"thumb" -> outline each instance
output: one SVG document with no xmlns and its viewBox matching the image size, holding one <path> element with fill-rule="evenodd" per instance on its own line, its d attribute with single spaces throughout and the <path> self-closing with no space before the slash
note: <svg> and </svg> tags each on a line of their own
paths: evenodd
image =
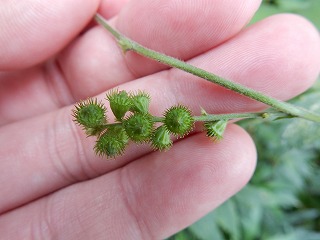
<svg viewBox="0 0 320 240">
<path fill-rule="evenodd" d="M 77 35 L 90 20 L 96 11 L 99 5 L 99 0 L 66 0 L 23 0 L 13 0 L 11 1 L 0 1 L 0 8 L 0 70 L 12 70 L 20 68 L 25 68 L 39 63 L 52 55 L 61 49 L 73 38 Z"/>
</svg>

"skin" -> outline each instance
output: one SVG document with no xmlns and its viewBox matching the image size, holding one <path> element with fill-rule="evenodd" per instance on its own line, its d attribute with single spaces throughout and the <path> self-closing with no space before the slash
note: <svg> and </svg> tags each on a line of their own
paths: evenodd
<svg viewBox="0 0 320 240">
<path fill-rule="evenodd" d="M 182 59 L 202 68 L 238 82 L 282 100 L 291 98 L 304 91 L 313 84 L 319 72 L 320 39 L 316 29 L 303 18 L 292 15 L 276 15 L 249 27 L 244 27 L 260 5 L 260 1 L 217 0 L 183 1 L 176 0 L 162 1 L 137 0 L 129 1 L 41 0 L 13 0 L 0 3 L 0 123 L 0 227 L 1 237 L 5 239 L 160 239 L 168 237 L 191 224 L 221 204 L 241 189 L 248 181 L 254 172 L 256 157 L 254 144 L 246 132 L 237 126 L 230 123 L 222 141 L 214 144 L 201 133 L 195 132 L 185 139 L 178 140 L 169 152 L 154 152 L 147 146 L 130 145 L 124 155 L 114 160 L 106 161 L 95 156 L 93 150 L 94 139 L 87 138 L 81 129 L 73 123 L 71 113 L 74 104 L 81 99 L 94 96 L 103 100 L 107 91 L 115 86 L 128 91 L 145 90 L 152 96 L 151 113 L 159 116 L 167 108 L 178 103 L 189 105 L 196 115 L 200 113 L 200 106 L 210 113 L 223 113 L 262 110 L 265 106 L 177 70 L 171 69 L 131 53 L 123 55 L 110 34 L 90 21 L 97 10 L 109 20 L 113 26 L 132 39 L 154 49 Z"/>
</svg>

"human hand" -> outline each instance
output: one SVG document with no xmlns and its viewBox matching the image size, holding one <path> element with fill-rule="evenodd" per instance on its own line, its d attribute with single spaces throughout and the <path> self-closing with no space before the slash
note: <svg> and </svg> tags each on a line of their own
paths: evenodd
<svg viewBox="0 0 320 240">
<path fill-rule="evenodd" d="M 72 122 L 71 111 L 75 102 L 96 95 L 103 100 L 105 92 L 114 87 L 130 91 L 145 90 L 152 96 L 150 111 L 157 116 L 168 107 L 177 103 L 187 104 L 196 113 L 201 106 L 211 113 L 250 111 L 259 110 L 265 106 L 175 69 L 168 70 L 163 66 L 131 53 L 124 56 L 111 36 L 99 26 L 85 27 L 98 8 L 99 1 L 31 1 L 3 2 L 0 10 L 0 56 L 0 147 L 0 231 L 3 239 L 159 239 L 167 237 L 187 226 L 222 203 L 244 186 L 251 176 L 254 169 L 256 156 L 254 145 L 244 130 L 230 123 L 222 141 L 214 144 L 202 134 L 195 133 L 184 139 L 176 142 L 170 151 L 162 153 L 152 151 L 149 147 L 131 145 L 123 156 L 111 161 L 102 160 L 95 156 L 92 148 L 94 141 L 85 137 L 81 129 Z M 121 32 L 146 46 L 190 62 L 195 65 L 263 92 L 279 99 L 288 99 L 304 91 L 313 83 L 318 74 L 319 38 L 317 31 L 304 19 L 291 15 L 274 16 L 241 31 L 259 6 L 260 1 L 231 0 L 227 1 L 162 1 L 134 0 L 130 2 L 113 0 L 102 2 L 99 11 L 104 17 L 111 17 L 109 9 L 117 15 L 110 22 Z"/>
</svg>

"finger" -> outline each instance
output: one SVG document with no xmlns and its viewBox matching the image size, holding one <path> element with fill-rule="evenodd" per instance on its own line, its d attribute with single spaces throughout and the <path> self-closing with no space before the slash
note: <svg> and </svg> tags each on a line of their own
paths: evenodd
<svg viewBox="0 0 320 240">
<path fill-rule="evenodd" d="M 65 51 L 59 62 L 50 61 L 42 68 L 16 74 L 7 73 L 0 77 L 0 112 L 3 116 L 0 120 L 0 125 L 10 122 L 47 112 L 72 103 L 74 99 L 79 100 L 99 93 L 111 87 L 136 78 L 129 69 L 127 63 L 115 42 L 103 29 L 99 27 L 85 34 Z M 188 17 L 184 25 L 180 25 L 170 41 L 166 43 L 160 39 L 156 41 L 160 51 L 170 52 L 177 57 L 186 59 L 214 46 L 229 38 L 243 27 L 253 14 L 259 5 L 259 1 L 248 1 L 244 3 L 240 1 L 220 1 L 214 4 L 210 1 L 203 1 L 180 3 L 171 1 L 172 6 L 165 6 L 169 2 L 157 1 L 147 1 L 147 5 L 140 1 L 136 1 L 135 4 L 129 6 L 119 19 L 124 19 L 131 16 L 138 11 L 145 11 L 146 7 L 150 8 L 150 16 L 158 16 L 155 20 L 146 16 L 142 17 L 138 13 L 137 18 L 148 25 L 139 32 L 131 33 L 135 39 L 140 41 L 146 35 L 145 44 L 149 41 L 154 42 L 154 32 L 151 28 L 156 27 L 162 35 L 171 34 L 173 30 L 168 26 L 174 26 L 180 16 Z M 103 1 L 99 9 L 103 12 L 120 8 L 125 1 Z M 183 7 L 177 9 L 177 13 L 172 10 L 158 13 L 157 7 L 168 8 L 174 8 L 176 3 Z M 208 13 L 200 19 L 198 17 L 201 12 L 201 16 L 204 8 Z M 159 24 L 158 18 L 167 19 L 165 24 Z M 190 24 L 197 30 L 190 32 Z M 231 13 L 230 8 L 237 8 L 236 12 Z M 184 12 L 185 8 L 192 9 L 186 13 Z M 139 27 L 131 26 L 138 31 Z M 49 49 L 40 53 L 48 53 Z M 124 29 L 122 22 L 119 27 Z M 204 24 L 200 21 L 209 22 Z M 36 30 L 41 29 L 37 26 Z"/>
<path fill-rule="evenodd" d="M 130 0 L 100 0 L 100 5 L 97 11 L 98 12 L 102 15 L 104 16 L 104 18 L 109 20 L 110 19 L 116 16 L 127 3 Z M 92 21 L 82 30 L 83 34 L 85 32 L 96 25 L 96 23 L 94 19 L 92 19 Z"/>
<path fill-rule="evenodd" d="M 304 91 L 312 85 L 319 74 L 319 64 L 320 44 L 318 32 L 310 23 L 303 18 L 295 15 L 284 14 L 271 17 L 248 28 L 225 43 L 192 59 L 189 63 L 256 90 L 279 99 L 286 100 Z M 155 89 L 162 89 L 157 93 L 151 89 L 155 95 L 159 105 L 170 106 L 168 103 L 176 102 L 189 104 L 193 107 L 199 106 L 208 106 L 208 99 L 214 99 L 210 104 L 210 110 L 217 112 L 251 111 L 262 109 L 262 105 L 247 98 L 236 94 L 179 70 L 173 69 L 168 72 L 162 72 L 128 83 L 129 89 L 150 89 L 149 84 Z M 78 89 L 85 95 L 84 90 Z M 188 98 L 185 96 L 193 96 Z"/>
<path fill-rule="evenodd" d="M 280 100 L 287 100 L 303 92 L 311 86 L 319 76 L 319 70 L 320 60 L 318 57 L 320 53 L 320 40 L 317 31 L 303 18 L 295 15 L 283 14 L 273 16 L 247 29 L 226 43 L 202 55 L 191 60 L 190 63 L 204 69 L 253 89 Z M 259 110 L 266 106 L 258 102 L 223 88 L 215 85 L 176 69 L 172 69 L 166 77 L 168 84 L 162 82 L 162 86 L 166 88 L 161 91 L 167 92 L 166 87 L 175 88 L 180 94 L 171 97 L 178 101 L 184 101 L 186 95 L 192 96 L 191 104 L 195 107 L 195 103 L 201 106 L 209 106 L 207 99 L 212 99 L 209 109 L 215 112 L 230 112 L 239 111 L 241 112 Z M 305 45 L 305 35 L 309 40 L 311 45 Z M 309 25 L 309 28 L 302 28 L 299 32 L 297 26 L 306 26 Z M 308 47 L 312 45 L 312 49 Z"/>
<path fill-rule="evenodd" d="M 39 63 L 48 58 L 63 48 L 71 39 L 75 37 L 90 20 L 94 14 L 98 7 L 99 1 L 80 1 L 76 0 L 64 1 L 38 1 L 34 0 L 22 1 L 17 0 L 15 1 L 2 1 L 0 9 L 0 20 L 1 24 L 0 37 L 0 46 L 2 46 L 0 50 L 0 70 L 11 70 L 21 68 L 26 68 Z"/>
<path fill-rule="evenodd" d="M 52 111 L 68 104 L 73 104 L 73 99 L 68 94 L 64 94 L 67 87 L 59 74 L 58 68 L 48 67 L 46 72 L 39 67 L 35 67 L 24 70 L 11 72 L 0 72 L 0 126 L 22 120 L 30 117 L 34 117 Z"/>
<path fill-rule="evenodd" d="M 189 1 L 180 1 L 176 0 L 166 1 L 159 1 L 138 0 L 129 2 L 112 23 L 119 31 L 146 46 L 175 57 L 186 60 L 204 52 L 220 44 L 233 36 L 241 30 L 250 19 L 260 4 L 261 0 L 249 1 L 234 0 L 222 1 L 213 0 Z M 60 65 L 72 92 L 72 96 L 79 99 L 95 95 L 105 90 L 130 80 L 156 72 L 167 67 L 128 52 L 125 57 L 112 37 L 102 27 L 98 27 L 93 29 L 73 43 L 62 55 L 59 59 Z"/>
<path fill-rule="evenodd" d="M 106 19 L 109 19 L 117 15 L 129 0 L 112 0 L 114 1 L 106 0 L 102 0 L 100 4 L 100 6 L 98 12 L 102 14 Z"/>
<path fill-rule="evenodd" d="M 3 209 L 9 209 L 72 183 L 101 175 L 125 164 L 149 152 L 150 148 L 146 146 L 130 146 L 125 155 L 110 164 L 103 161 L 97 161 L 93 153 L 93 140 L 86 139 L 80 129 L 75 127 L 71 120 L 71 108 L 66 108 L 45 116 L 4 127 L 0 131 L 0 145 L 6 147 L 0 148 L 0 156 L 3 156 L 0 165 L 0 182 L 6 182 L 6 179 L 10 179 L 10 183 L 5 184 L 2 190 Z M 226 49 L 221 46 L 194 60 L 196 64 L 218 73 L 223 76 L 231 76 L 234 80 L 256 88 L 281 99 L 292 97 L 303 90 L 312 83 L 318 70 L 318 66 L 312 61 L 317 61 L 319 48 L 315 40 L 313 44 L 314 48 L 303 47 L 302 42 L 318 38 L 317 33 L 300 30 L 296 32 L 291 26 L 303 25 L 304 20 L 290 15 L 282 15 L 265 20 L 258 25 L 253 26 L 226 45 Z M 151 113 L 158 116 L 162 114 L 166 109 L 174 104 L 181 103 L 190 106 L 195 114 L 200 114 L 200 105 L 210 113 L 219 113 L 261 110 L 262 105 L 217 87 L 210 83 L 195 79 L 189 75 L 185 75 L 174 69 L 169 73 L 165 71 L 124 84 L 121 89 L 134 91 L 140 89 L 149 92 L 152 97 L 150 109 Z M 276 26 L 287 29 L 282 38 L 275 41 L 268 41 L 275 35 L 268 30 Z M 300 50 L 295 50 L 288 46 L 288 41 L 296 41 L 291 44 L 298 44 Z M 304 40 L 294 36 L 302 32 L 304 36 Z M 23 187 L 25 182 L 30 183 L 28 188 Z M 103 100 L 104 93 L 98 97 Z M 307 66 L 301 69 L 301 64 Z M 285 24 L 273 25 L 280 22 Z M 241 54 L 232 54 L 236 52 L 241 52 Z M 113 118 L 110 112 L 109 119 Z M 216 59 L 212 63 L 210 59 Z"/>
<path fill-rule="evenodd" d="M 0 182 L 1 186 L 0 205 L 0 213 L 7 211 L 65 186 L 100 176 L 105 173 L 121 166 L 153 150 L 148 146 L 132 145 L 128 147 L 126 155 L 118 157 L 116 161 L 110 160 L 108 161 L 95 155 L 93 150 L 94 142 L 93 138 L 86 138 L 82 130 L 73 123 L 71 115 L 71 108 L 65 108 L 55 113 L 51 113 L 40 117 L 8 125 L 0 129 L 0 145 L 5 147 L 0 148 L 0 154 L 1 158 L 0 165 Z M 109 119 L 112 117 L 110 113 Z"/>
<path fill-rule="evenodd" d="M 256 154 L 252 141 L 244 131 L 237 127 L 229 126 L 225 139 L 217 144 L 213 144 L 202 135 L 195 135 L 176 144 L 170 152 L 164 153 L 152 153 L 122 168 L 101 177 L 69 187 L 49 196 L 34 202 L 15 211 L 9 212 L 0 218 L 3 236 L 17 239 L 34 237 L 45 238 L 55 237 L 61 239 L 163 239 L 191 224 L 230 197 L 242 188 L 251 176 L 255 165 Z M 16 229 L 24 229 L 24 231 L 16 231 Z"/>
</svg>

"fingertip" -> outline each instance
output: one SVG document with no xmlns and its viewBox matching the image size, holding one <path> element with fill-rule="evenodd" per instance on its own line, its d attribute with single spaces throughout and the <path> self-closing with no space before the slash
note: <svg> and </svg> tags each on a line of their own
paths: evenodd
<svg viewBox="0 0 320 240">
<path fill-rule="evenodd" d="M 319 75 L 320 65 L 320 43 L 319 32 L 312 23 L 302 16 L 294 14 L 278 14 L 269 17 L 263 20 L 249 28 L 250 33 L 255 32 L 260 35 L 256 40 L 260 43 L 260 49 L 256 55 L 262 56 L 263 61 L 257 61 L 252 65 L 260 69 L 260 75 L 263 74 L 270 79 L 256 81 L 257 84 L 264 85 L 266 89 L 261 89 L 266 93 L 279 99 L 287 100 L 307 90 L 315 81 Z M 286 92 L 280 86 L 286 86 Z M 251 72 L 253 76 L 258 74 Z"/>
<path fill-rule="evenodd" d="M 27 1 L 10 1 L 2 4 L 5 6 L 0 8 L 0 22 L 2 22 L 0 33 L 0 46 L 2 46 L 0 53 L 0 70 L 11 70 L 29 67 L 39 63 L 53 55 L 61 49 L 85 27 L 96 11 L 99 4 L 99 0 L 89 1 L 80 1 L 76 0 L 66 1 L 42 1 L 31 0 Z"/>
<path fill-rule="evenodd" d="M 209 138 L 202 132 L 195 135 L 192 143 L 193 147 L 189 146 L 185 146 L 186 150 L 189 155 L 186 155 L 187 164 L 193 165 L 197 165 L 206 172 L 210 169 L 208 177 L 211 178 L 206 180 L 201 183 L 204 186 L 208 186 L 208 183 L 214 183 L 209 187 L 213 187 L 211 190 L 215 192 L 222 191 L 221 202 L 218 204 L 216 193 L 213 195 L 216 200 L 218 205 L 233 195 L 246 185 L 252 176 L 255 169 L 257 156 L 255 145 L 250 135 L 242 128 L 235 124 L 229 124 L 223 136 L 222 140 L 215 141 Z M 190 154 L 187 149 L 192 149 L 196 150 L 195 155 L 192 159 L 188 158 Z M 200 169 L 199 174 L 202 180 L 202 174 Z M 200 159 L 200 163 L 196 161 Z M 209 199 L 204 198 L 205 201 Z"/>
<path fill-rule="evenodd" d="M 103 14 L 104 18 L 109 19 L 113 17 L 119 13 L 123 7 L 129 0 L 112 0 L 114 1 L 106 0 L 102 0 L 98 11 L 102 16 Z"/>
<path fill-rule="evenodd" d="M 222 157 L 222 167 L 224 167 L 229 174 L 230 178 L 226 180 L 232 183 L 236 183 L 235 192 L 231 192 L 232 195 L 246 185 L 251 178 L 254 172 L 256 166 L 257 154 L 255 144 L 253 140 L 249 134 L 245 130 L 239 126 L 235 124 L 229 124 L 226 132 L 224 136 L 224 141 L 222 144 L 226 146 L 221 146 L 221 148 L 225 148 L 228 153 Z M 231 159 L 231 161 L 224 162 L 224 159 Z"/>
<path fill-rule="evenodd" d="M 297 46 L 305 46 L 300 50 L 301 54 L 301 58 L 300 61 L 305 63 L 301 67 L 307 69 L 306 76 L 303 78 L 309 80 L 309 85 L 313 84 L 319 76 L 320 68 L 320 36 L 319 31 L 314 24 L 304 17 L 300 15 L 294 14 L 283 14 L 282 16 L 287 18 L 292 21 L 292 25 L 296 25 L 300 33 L 300 45 L 297 44 Z"/>
<path fill-rule="evenodd" d="M 223 1 L 213 0 L 183 1 L 178 0 L 162 1 L 158 0 L 154 1 L 142 0 L 138 1 L 131 1 L 121 12 L 116 20 L 116 27 L 125 35 L 145 46 L 150 48 L 184 60 L 189 59 L 210 49 L 220 44 L 235 35 L 246 25 L 260 5 L 261 0 L 250 1 L 232 0 L 227 0 Z M 138 55 L 129 52 L 126 57 L 129 68 L 138 76 L 143 76 L 166 68 L 161 65 L 149 61 Z"/>
<path fill-rule="evenodd" d="M 224 139 L 218 143 L 214 143 L 202 133 L 196 134 L 174 144 L 173 148 L 167 152 L 163 153 L 155 153 L 148 157 L 132 163 L 126 169 L 123 173 L 124 179 L 125 192 L 135 192 L 135 196 L 130 198 L 130 206 L 135 209 L 135 214 L 140 216 L 143 223 L 142 229 L 148 229 L 148 233 L 152 233 L 151 238 L 165 238 L 182 229 L 188 226 L 212 210 L 225 201 L 237 192 L 248 182 L 252 175 L 255 168 L 256 160 L 256 152 L 253 141 L 247 133 L 239 127 L 234 125 L 230 125 L 227 130 Z"/>
</svg>

